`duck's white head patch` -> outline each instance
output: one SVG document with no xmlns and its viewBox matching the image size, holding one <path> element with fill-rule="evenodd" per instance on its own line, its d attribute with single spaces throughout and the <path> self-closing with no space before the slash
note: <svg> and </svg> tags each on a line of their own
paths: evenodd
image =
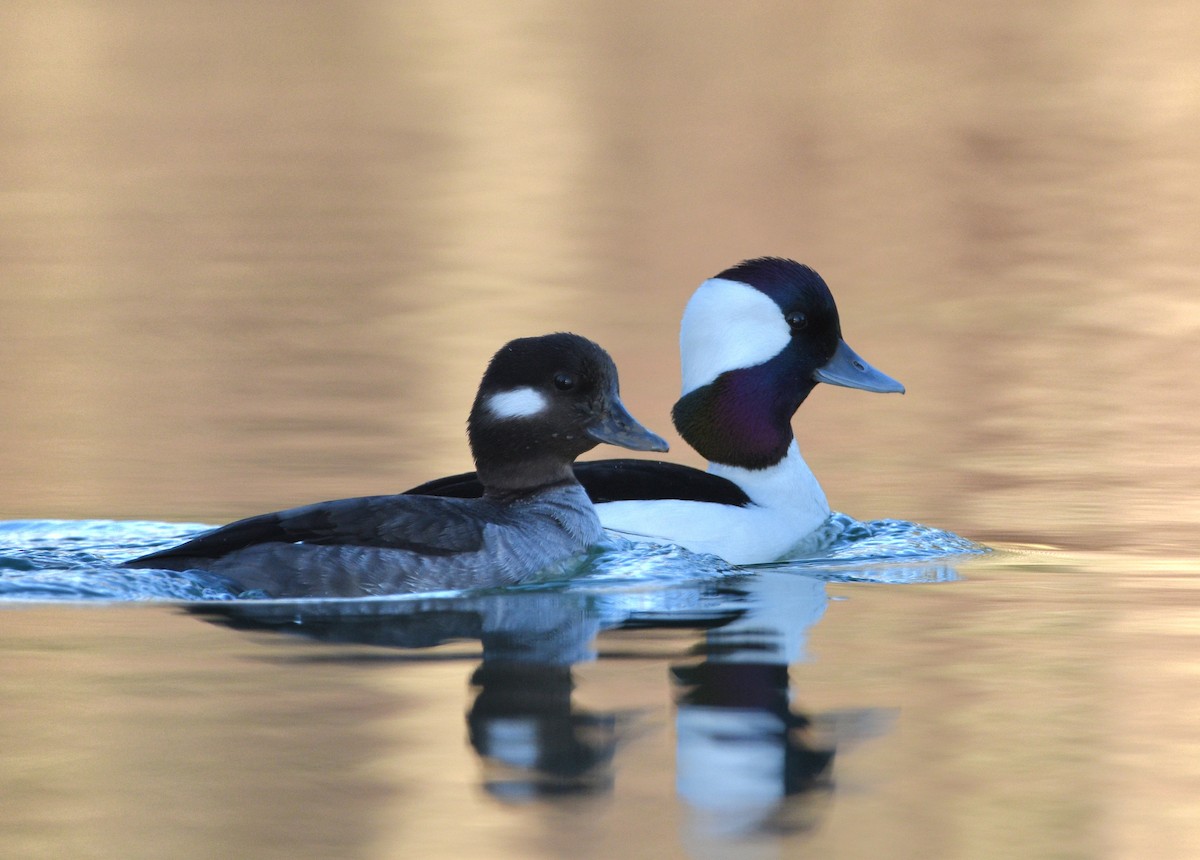
<svg viewBox="0 0 1200 860">
<path fill-rule="evenodd" d="M 541 413 L 547 408 L 548 402 L 546 398 L 541 392 L 529 387 L 522 387 L 496 393 L 489 396 L 485 402 L 486 407 L 494 417 L 505 419 L 532 417 Z"/>
<path fill-rule="evenodd" d="M 686 394 L 713 381 L 723 372 L 755 366 L 771 359 L 789 344 L 791 333 L 779 307 L 769 296 L 746 284 L 722 278 L 713 278 L 704 282 L 695 292 L 686 306 L 681 325 L 682 393 Z"/>
</svg>

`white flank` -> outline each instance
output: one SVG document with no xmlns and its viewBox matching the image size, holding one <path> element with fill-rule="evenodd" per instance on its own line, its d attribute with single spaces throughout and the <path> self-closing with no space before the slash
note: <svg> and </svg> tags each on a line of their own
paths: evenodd
<svg viewBox="0 0 1200 860">
<path fill-rule="evenodd" d="M 786 457 L 774 466 L 760 471 L 710 463 L 709 471 L 734 482 L 750 497 L 752 504 L 744 507 L 673 499 L 606 502 L 595 506 L 603 526 L 630 539 L 673 543 L 694 552 L 717 555 L 734 564 L 756 564 L 777 561 L 811 539 L 830 513 L 826 497 L 793 439 Z"/>
<path fill-rule="evenodd" d="M 791 333 L 778 305 L 765 294 L 743 283 L 726 279 L 712 278 L 701 284 L 687 304 L 682 318 L 680 339 L 682 370 L 682 395 L 714 381 L 723 372 L 762 364 L 778 353 L 790 342 Z"/>
<path fill-rule="evenodd" d="M 488 397 L 486 404 L 487 409 L 496 417 L 505 419 L 516 418 L 528 418 L 539 414 L 545 410 L 548 404 L 545 396 L 533 388 L 523 387 L 497 393 Z"/>
</svg>

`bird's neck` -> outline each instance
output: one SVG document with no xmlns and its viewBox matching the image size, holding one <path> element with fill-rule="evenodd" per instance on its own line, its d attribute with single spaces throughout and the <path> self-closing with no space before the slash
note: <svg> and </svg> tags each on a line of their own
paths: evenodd
<svg viewBox="0 0 1200 860">
<path fill-rule="evenodd" d="M 766 366 L 724 372 L 712 382 L 684 395 L 674 406 L 672 416 L 677 430 L 688 443 L 710 462 L 747 469 L 764 469 L 778 464 L 787 456 L 794 439 L 790 422 L 794 413 L 815 384 L 802 380 L 781 380 Z"/>
</svg>

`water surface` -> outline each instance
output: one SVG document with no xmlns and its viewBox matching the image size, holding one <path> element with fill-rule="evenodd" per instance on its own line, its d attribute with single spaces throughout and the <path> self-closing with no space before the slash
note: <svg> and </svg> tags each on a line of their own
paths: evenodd
<svg viewBox="0 0 1200 860">
<path fill-rule="evenodd" d="M 515 9 L 484 3 L 88 4 L 10 3 L 0 13 L 0 401 L 3 571 L 27 591 L 0 614 L 0 854 L 22 857 L 645 857 L 1181 858 L 1200 855 L 1196 557 L 1200 322 L 1199 14 L 1186 3 L 824 6 L 541 2 Z M 87 578 L 128 551 L 208 524 L 325 498 L 395 491 L 468 466 L 464 422 L 484 362 L 508 338 L 568 329 L 593 337 L 615 355 L 630 410 L 671 441 L 675 460 L 698 463 L 667 423 L 679 387 L 675 334 L 685 298 L 705 276 L 764 252 L 808 261 L 831 283 L 850 345 L 909 389 L 903 399 L 818 387 L 796 418 L 797 439 L 837 509 L 865 522 L 924 523 L 998 548 L 986 556 L 886 559 L 887 554 L 750 573 L 637 554 L 573 588 L 323 610 L 219 599 L 194 580 Z"/>
</svg>

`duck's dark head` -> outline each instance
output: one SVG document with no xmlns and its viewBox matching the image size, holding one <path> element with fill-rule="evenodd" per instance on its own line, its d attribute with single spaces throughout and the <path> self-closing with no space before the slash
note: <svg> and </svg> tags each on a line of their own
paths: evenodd
<svg viewBox="0 0 1200 860">
<path fill-rule="evenodd" d="M 818 382 L 878 392 L 904 392 L 903 385 L 865 363 L 843 340 L 837 307 L 826 283 L 813 269 L 791 260 L 767 257 L 745 261 L 704 282 L 693 295 L 684 312 L 681 328 L 682 396 L 673 409 L 674 424 L 685 440 L 710 461 L 751 469 L 766 468 L 782 460 L 793 438 L 789 420 Z"/>
<path fill-rule="evenodd" d="M 494 355 L 480 384 L 468 422 L 468 434 L 479 477 L 487 491 L 513 493 L 574 479 L 570 467 L 576 457 L 603 442 L 637 450 L 667 451 L 667 443 L 637 422 L 620 402 L 617 369 L 608 354 L 594 342 L 574 334 L 562 333 L 510 341 Z"/>
</svg>

